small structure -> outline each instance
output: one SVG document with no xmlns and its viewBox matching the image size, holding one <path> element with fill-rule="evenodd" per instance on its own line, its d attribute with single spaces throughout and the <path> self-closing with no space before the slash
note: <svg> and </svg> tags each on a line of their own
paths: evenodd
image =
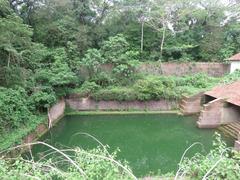
<svg viewBox="0 0 240 180">
<path fill-rule="evenodd" d="M 208 91 L 204 93 L 202 101 L 203 105 L 202 110 L 201 109 L 200 114 L 197 124 L 199 128 L 215 128 L 220 126 L 220 130 L 227 134 L 231 136 L 236 140 L 234 146 L 236 150 L 240 151 L 240 81 L 236 81 L 236 82 L 230 84 L 218 86 L 214 88 L 210 91 Z"/>
<path fill-rule="evenodd" d="M 228 59 L 230 62 L 230 73 L 233 73 L 235 70 L 240 69 L 240 53 L 237 54 L 233 56 Z"/>
<path fill-rule="evenodd" d="M 200 115 L 199 119 L 197 123 L 199 128 L 214 128 L 224 124 L 226 124 L 234 122 L 240 122 L 240 81 L 238 81 L 233 83 L 225 85 L 221 85 L 214 88 L 210 91 L 205 92 L 202 100 L 203 104 L 203 107 L 200 113 Z"/>
</svg>

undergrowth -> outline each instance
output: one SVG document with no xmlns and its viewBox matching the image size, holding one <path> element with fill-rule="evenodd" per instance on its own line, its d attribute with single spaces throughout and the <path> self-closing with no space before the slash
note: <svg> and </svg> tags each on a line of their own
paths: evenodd
<svg viewBox="0 0 240 180">
<path fill-rule="evenodd" d="M 47 117 L 43 115 L 41 116 L 35 117 L 35 119 L 32 119 L 31 123 L 25 124 L 26 125 L 21 125 L 20 127 L 16 129 L 12 129 L 6 130 L 0 133 L 0 150 L 4 150 L 14 145 L 15 144 L 21 144 L 22 142 L 22 138 L 28 135 L 29 133 L 30 132 L 36 129 L 37 126 L 41 123 L 47 122 L 46 121 Z"/>
<path fill-rule="evenodd" d="M 222 180 L 236 180 L 240 179 L 240 153 L 232 149 L 227 147 L 226 143 L 221 140 L 221 136 L 219 134 L 215 134 L 215 139 L 213 143 L 213 149 L 206 155 L 198 154 L 200 153 L 196 154 L 191 158 L 186 158 L 180 163 L 179 168 L 179 169 L 175 178 L 176 179 L 180 179 L 184 177 L 188 177 L 190 179 L 217 180 L 215 179 Z"/>
<path fill-rule="evenodd" d="M 210 77 L 205 74 L 199 74 L 191 75 L 180 77 L 172 76 L 138 75 L 138 78 L 130 84 L 126 85 L 116 84 L 106 86 L 102 86 L 93 81 L 86 81 L 82 86 L 71 91 L 71 93 L 77 94 L 81 97 L 89 97 L 93 99 L 98 101 L 102 100 L 109 101 L 113 100 L 120 101 L 132 101 L 137 100 L 142 101 L 155 100 L 166 99 L 173 100 L 177 100 L 181 99 L 183 95 L 188 96 L 196 94 L 200 92 L 209 90 L 215 86 L 230 83 L 236 81 L 240 79 L 240 71 L 236 71 L 236 72 L 225 76 L 220 78 Z"/>
</svg>

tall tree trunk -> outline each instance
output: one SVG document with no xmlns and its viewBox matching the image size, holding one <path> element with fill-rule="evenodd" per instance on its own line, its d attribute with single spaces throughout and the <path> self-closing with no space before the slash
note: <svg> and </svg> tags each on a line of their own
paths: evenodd
<svg viewBox="0 0 240 180">
<path fill-rule="evenodd" d="M 10 59 L 11 57 L 9 52 L 7 65 L 8 69 L 10 65 Z"/>
<path fill-rule="evenodd" d="M 162 66 L 162 62 L 163 48 L 165 40 L 166 28 L 166 27 L 164 24 L 163 30 L 161 43 L 160 50 L 160 59 L 159 57 L 160 69 L 161 73 L 163 73 Z"/>
<path fill-rule="evenodd" d="M 144 39 L 144 21 L 142 21 L 141 24 L 141 55 L 143 53 L 143 49 Z"/>
<path fill-rule="evenodd" d="M 161 42 L 160 53 L 160 60 L 162 58 L 163 52 L 163 48 L 165 40 L 166 28 L 164 24 L 162 38 Z"/>
<path fill-rule="evenodd" d="M 51 129 L 52 125 L 52 119 L 50 113 L 50 108 L 47 109 L 48 117 L 48 128 Z"/>
</svg>

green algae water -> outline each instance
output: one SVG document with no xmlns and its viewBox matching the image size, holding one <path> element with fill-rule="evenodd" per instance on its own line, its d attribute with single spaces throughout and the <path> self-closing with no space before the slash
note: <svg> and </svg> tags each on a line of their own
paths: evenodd
<svg viewBox="0 0 240 180">
<path fill-rule="evenodd" d="M 95 137 L 105 145 L 110 147 L 109 151 L 112 152 L 119 148 L 118 159 L 121 160 L 127 160 L 135 175 L 139 177 L 145 176 L 151 174 L 175 172 L 182 155 L 189 146 L 196 142 L 202 142 L 204 149 L 200 145 L 192 147 L 186 156 L 190 157 L 197 152 L 203 153 L 207 153 L 212 146 L 214 130 L 208 130 L 198 129 L 196 126 L 196 117 L 186 117 L 173 114 L 130 114 L 126 115 L 76 115 L 66 116 L 50 131 L 40 139 L 57 147 L 80 147 L 86 149 L 91 149 L 97 147 L 98 143 L 91 138 L 87 136 L 78 133 L 87 133 Z M 39 145 L 32 148 L 35 155 L 46 150 L 45 147 Z"/>
</svg>

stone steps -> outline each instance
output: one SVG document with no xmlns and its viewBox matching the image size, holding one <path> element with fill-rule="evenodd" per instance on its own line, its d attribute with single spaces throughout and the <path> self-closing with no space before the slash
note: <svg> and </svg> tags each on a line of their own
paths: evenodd
<svg viewBox="0 0 240 180">
<path fill-rule="evenodd" d="M 200 112 L 201 106 L 201 100 L 203 93 L 204 92 L 201 92 L 192 96 L 183 96 L 179 104 L 179 107 L 180 111 L 183 115 L 187 115 L 198 114 Z"/>
<path fill-rule="evenodd" d="M 180 111 L 182 114 L 186 114 L 185 110 L 189 102 L 189 97 L 184 96 L 180 102 L 179 107 Z"/>
<path fill-rule="evenodd" d="M 218 129 L 223 132 L 223 133 L 232 137 L 235 139 L 239 139 L 238 138 L 240 131 L 240 122 L 234 122 L 232 123 L 228 123 L 230 124 L 220 126 Z"/>
</svg>

